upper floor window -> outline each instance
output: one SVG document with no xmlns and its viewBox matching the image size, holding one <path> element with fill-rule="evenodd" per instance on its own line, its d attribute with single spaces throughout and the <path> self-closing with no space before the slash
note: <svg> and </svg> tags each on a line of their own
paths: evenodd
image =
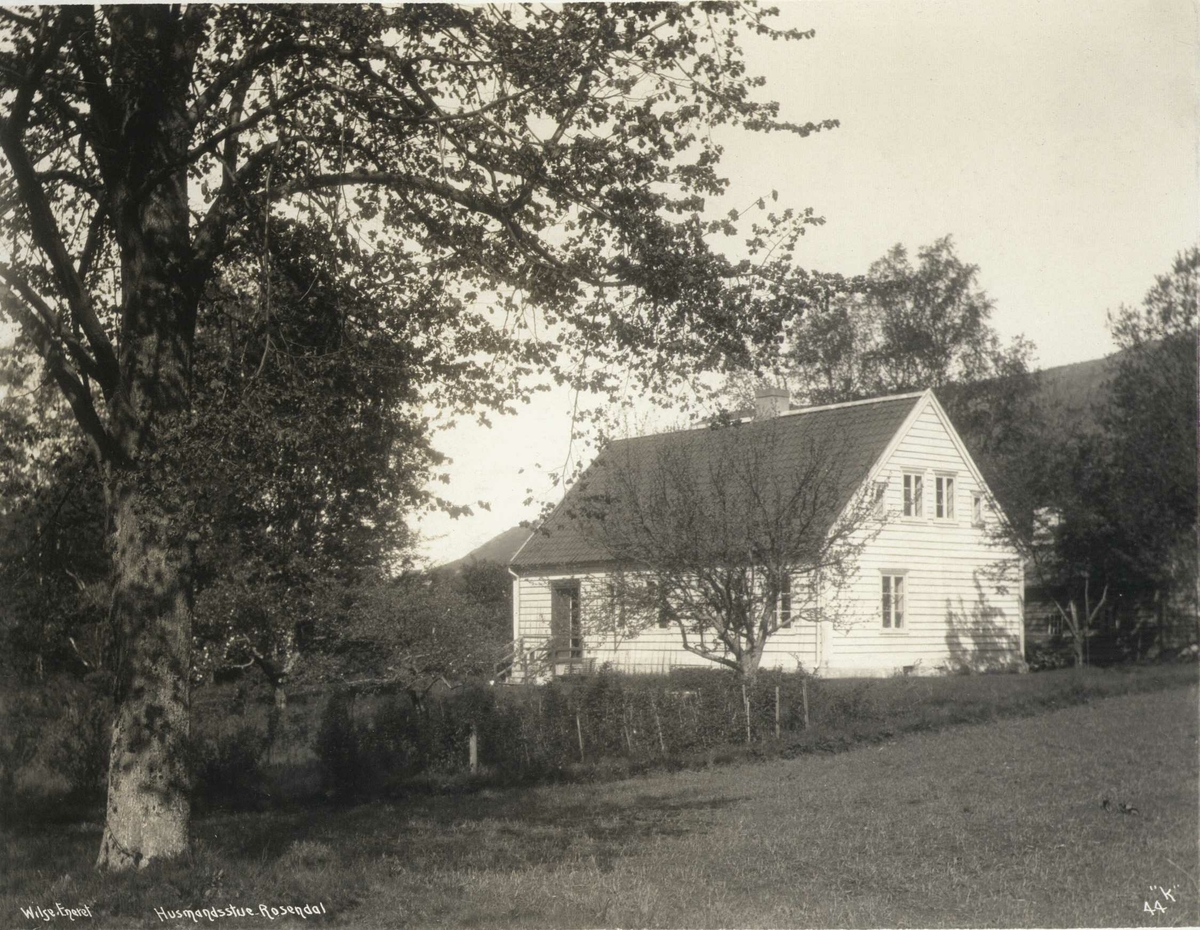
<svg viewBox="0 0 1200 930">
<path fill-rule="evenodd" d="M 905 622 L 905 593 L 906 583 L 904 574 L 883 574 L 882 579 L 882 596 L 881 600 L 882 616 L 882 628 L 887 629 L 903 629 Z"/>
<path fill-rule="evenodd" d="M 955 516 L 955 479 L 951 476 L 939 476 L 935 476 L 935 514 L 937 519 L 953 520 Z"/>
<path fill-rule="evenodd" d="M 976 526 L 982 526 L 984 523 L 984 506 L 983 495 L 977 492 L 972 495 L 972 523 Z"/>
<path fill-rule="evenodd" d="M 923 476 L 915 473 L 905 473 L 903 477 L 903 485 L 904 505 L 903 512 L 905 517 L 923 517 Z"/>
<path fill-rule="evenodd" d="M 887 483 L 884 481 L 874 481 L 871 493 L 871 512 L 873 516 L 879 517 L 883 516 L 885 509 L 886 493 Z"/>
</svg>

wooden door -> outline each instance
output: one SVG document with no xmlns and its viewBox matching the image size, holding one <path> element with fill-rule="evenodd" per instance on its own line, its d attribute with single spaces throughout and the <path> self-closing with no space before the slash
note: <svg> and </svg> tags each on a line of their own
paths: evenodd
<svg viewBox="0 0 1200 930">
<path fill-rule="evenodd" d="M 551 650 L 554 662 L 564 662 L 582 659 L 583 653 L 580 605 L 580 587 L 578 582 L 560 582 L 554 584 L 552 589 L 551 634 Z"/>
</svg>

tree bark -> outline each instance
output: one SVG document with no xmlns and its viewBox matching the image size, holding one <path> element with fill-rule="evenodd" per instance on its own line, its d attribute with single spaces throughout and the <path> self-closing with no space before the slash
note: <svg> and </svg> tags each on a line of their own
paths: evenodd
<svg viewBox="0 0 1200 930">
<path fill-rule="evenodd" d="M 180 423 L 190 407 L 191 367 L 200 282 L 196 279 L 191 241 L 186 160 L 190 137 L 185 104 L 190 73 L 177 10 L 165 7 L 124 7 L 109 16 L 114 45 L 132 51 L 114 63 L 114 89 L 127 116 L 120 130 L 120 145 L 106 181 L 114 234 L 121 261 L 119 384 L 108 396 L 110 430 L 117 451 L 104 464 L 106 502 L 110 517 L 118 643 L 116 702 L 105 827 L 96 867 L 119 871 L 183 853 L 187 849 L 190 812 L 188 753 L 192 626 L 192 542 L 183 516 L 191 491 L 181 479 L 180 463 L 171 461 L 171 440 L 160 446 L 158 437 Z"/>
<path fill-rule="evenodd" d="M 1079 618 L 1079 612 L 1073 599 L 1069 604 L 1070 616 L 1070 624 L 1073 640 L 1073 648 L 1076 668 L 1082 668 L 1086 663 L 1084 647 L 1086 632 Z"/>
<path fill-rule="evenodd" d="M 114 531 L 114 562 L 120 637 L 117 674 L 117 707 L 113 726 L 105 828 L 96 867 L 115 870 L 146 866 L 154 858 L 174 856 L 186 850 L 190 812 L 187 748 L 189 733 L 189 681 L 192 633 L 189 581 L 190 560 L 186 545 L 173 545 L 171 520 L 128 481 L 120 478 L 110 492 Z"/>
<path fill-rule="evenodd" d="M 273 703 L 275 712 L 281 717 L 286 712 L 287 704 L 287 694 L 284 679 L 273 683 Z"/>
</svg>

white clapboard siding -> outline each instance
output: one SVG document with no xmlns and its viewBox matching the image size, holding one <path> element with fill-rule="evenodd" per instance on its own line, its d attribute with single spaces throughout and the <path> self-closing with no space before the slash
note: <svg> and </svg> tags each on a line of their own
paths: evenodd
<svg viewBox="0 0 1200 930">
<path fill-rule="evenodd" d="M 674 626 L 660 628 L 652 625 L 637 634 L 618 638 L 589 631 L 589 617 L 594 618 L 606 608 L 599 601 L 607 596 L 608 573 L 598 571 L 572 573 L 564 572 L 518 578 L 516 634 L 530 647 L 542 644 L 550 637 L 551 592 L 554 582 L 576 580 L 580 582 L 582 622 L 585 642 L 584 657 L 596 667 L 609 662 L 615 668 L 630 672 L 659 673 L 686 666 L 711 667 L 713 663 L 683 649 L 680 631 Z M 799 663 L 811 670 L 817 663 L 818 624 L 797 619 L 791 628 L 781 629 L 767 642 L 761 667 L 795 670 Z"/>
<path fill-rule="evenodd" d="M 912 666 L 919 670 L 962 667 L 998 667 L 1021 660 L 1023 580 L 1015 550 L 996 542 L 999 516 L 990 501 L 985 501 L 983 526 L 973 525 L 973 495 L 985 492 L 945 424 L 938 406 L 931 400 L 918 408 L 917 416 L 873 479 L 886 482 L 886 523 L 863 552 L 855 582 L 828 607 L 834 626 L 826 653 L 828 674 L 882 674 Z M 885 573 L 903 574 L 905 580 L 904 629 L 886 631 L 882 625 L 882 578 Z M 903 474 L 921 474 L 924 487 L 924 517 L 903 517 Z M 954 519 L 935 518 L 935 478 L 940 475 L 954 477 Z"/>
</svg>

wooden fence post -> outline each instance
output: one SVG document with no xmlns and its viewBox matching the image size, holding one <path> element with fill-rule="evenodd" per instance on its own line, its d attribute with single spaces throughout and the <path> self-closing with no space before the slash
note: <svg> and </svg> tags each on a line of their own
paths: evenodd
<svg viewBox="0 0 1200 930">
<path fill-rule="evenodd" d="M 779 685 L 775 685 L 775 737 L 778 741 L 780 737 L 780 689 Z"/>
<path fill-rule="evenodd" d="M 807 676 L 802 678 L 802 692 L 803 714 L 803 726 L 806 731 L 809 727 L 809 709 Z"/>
<path fill-rule="evenodd" d="M 657 710 L 653 693 L 651 692 L 650 697 L 650 701 L 660 743 L 660 748 L 664 756 L 666 755 L 665 741 L 663 736 L 663 732 L 660 719 Z"/>
<path fill-rule="evenodd" d="M 744 678 L 742 684 L 742 691 L 746 724 L 746 741 L 748 745 L 752 740 L 751 721 L 751 707 L 749 694 L 747 690 Z"/>
<path fill-rule="evenodd" d="M 581 726 L 580 715 L 576 712 L 575 719 L 579 743 L 581 762 L 585 762 L 585 752 L 584 741 Z"/>
<path fill-rule="evenodd" d="M 478 743 L 477 728 L 475 722 L 471 723 L 469 738 L 469 768 L 471 774 L 476 774 L 478 769 Z"/>
</svg>

